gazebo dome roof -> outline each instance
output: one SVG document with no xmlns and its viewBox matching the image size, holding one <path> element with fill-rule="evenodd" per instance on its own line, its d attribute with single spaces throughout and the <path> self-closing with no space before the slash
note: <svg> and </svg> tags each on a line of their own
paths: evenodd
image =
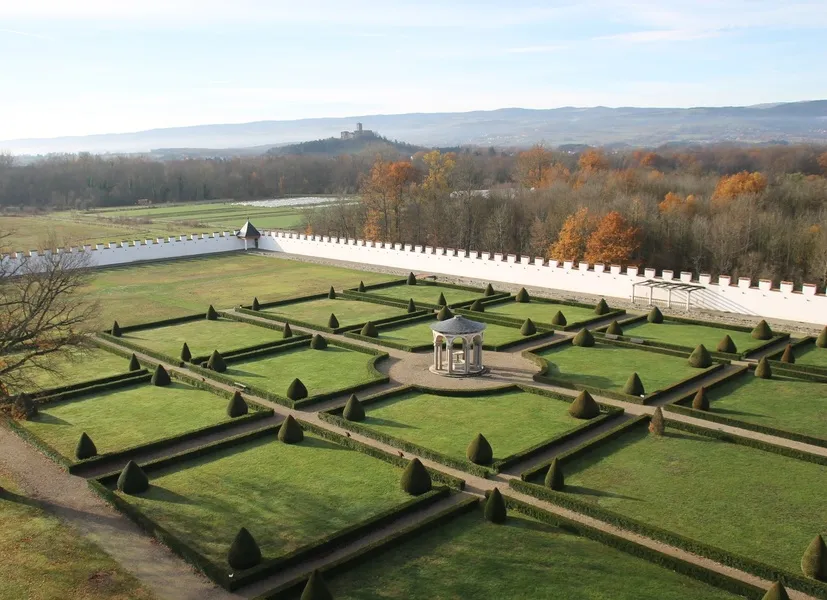
<svg viewBox="0 0 827 600">
<path fill-rule="evenodd" d="M 262 235 L 248 219 L 238 233 L 238 237 L 248 239 L 259 239 Z"/>
<path fill-rule="evenodd" d="M 446 335 L 459 335 L 479 333 L 483 331 L 486 327 L 485 323 L 474 321 L 463 316 L 455 316 L 455 317 L 431 324 L 430 327 L 435 332 Z"/>
</svg>

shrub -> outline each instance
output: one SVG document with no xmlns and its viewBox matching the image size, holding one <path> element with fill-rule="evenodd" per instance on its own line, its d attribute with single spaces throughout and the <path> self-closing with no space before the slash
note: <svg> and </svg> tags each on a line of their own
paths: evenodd
<svg viewBox="0 0 827 600">
<path fill-rule="evenodd" d="M 644 387 L 641 380 L 638 375 L 637 372 L 633 372 L 629 377 L 625 385 L 624 384 L 623 392 L 630 395 L 639 396 L 643 396 L 645 393 Z"/>
<path fill-rule="evenodd" d="M 709 368 L 712 364 L 712 357 L 703 344 L 699 344 L 690 355 L 688 361 L 690 366 L 696 368 Z"/>
<path fill-rule="evenodd" d="M 821 581 L 827 581 L 827 547 L 821 535 L 817 534 L 805 551 L 801 560 L 801 568 L 803 573 L 808 577 Z"/>
<path fill-rule="evenodd" d="M 492 285 L 493 284 L 488 283 L 486 287 L 484 292 L 484 296 L 488 297 L 493 295 L 496 293 Z"/>
<path fill-rule="evenodd" d="M 97 455 L 97 449 L 92 439 L 88 436 L 86 432 L 83 432 L 80 437 L 76 446 L 75 455 L 78 460 L 83 460 Z"/>
<path fill-rule="evenodd" d="M 692 404 L 692 408 L 697 410 L 708 411 L 710 407 L 708 397 L 706 392 L 705 387 L 701 386 L 697 391 L 693 399 Z"/>
<path fill-rule="evenodd" d="M 536 326 L 530 318 L 527 318 L 522 325 L 520 331 L 521 335 L 528 336 L 536 334 L 537 332 Z"/>
<path fill-rule="evenodd" d="M 188 362 L 192 359 L 192 355 L 187 343 L 184 341 L 180 354 L 181 361 Z"/>
<path fill-rule="evenodd" d="M 731 337 L 727 333 L 718 344 L 716 348 L 718 352 L 730 353 L 733 354 L 737 353 L 737 348 L 733 341 Z"/>
<path fill-rule="evenodd" d="M 319 350 L 323 350 L 327 347 L 327 343 L 325 338 L 319 334 L 314 334 L 311 339 L 310 346 L 311 349 Z"/>
<path fill-rule="evenodd" d="M 497 524 L 501 524 L 505 522 L 507 517 L 507 511 L 504 499 L 498 488 L 496 486 L 489 495 L 485 503 L 484 512 L 484 518 L 488 521 Z"/>
<path fill-rule="evenodd" d="M 491 445 L 481 433 L 478 433 L 466 449 L 466 456 L 469 461 L 478 465 L 488 465 L 492 463 L 493 459 L 493 451 Z"/>
<path fill-rule="evenodd" d="M 437 313 L 437 320 L 442 321 L 453 318 L 453 314 L 447 306 L 443 306 Z"/>
<path fill-rule="evenodd" d="M 138 360 L 136 354 L 132 353 L 129 364 L 129 371 L 137 371 L 141 369 L 141 366 Z"/>
<path fill-rule="evenodd" d="M 349 421 L 356 422 L 361 421 L 365 419 L 365 410 L 355 394 L 351 394 L 345 406 L 342 414 L 344 419 Z"/>
<path fill-rule="evenodd" d="M 357 289 L 358 292 L 365 292 L 366 290 L 365 286 L 362 280 L 360 282 Z"/>
<path fill-rule="evenodd" d="M 218 314 L 212 305 L 210 305 L 206 313 L 206 319 L 209 320 L 217 320 L 219 315 Z"/>
<path fill-rule="evenodd" d="M 825 326 L 816 339 L 815 345 L 820 348 L 827 348 L 827 326 Z"/>
<path fill-rule="evenodd" d="M 416 285 L 417 281 L 415 276 L 411 271 L 407 277 L 406 282 L 407 285 Z"/>
<path fill-rule="evenodd" d="M 336 299 L 336 294 L 335 290 L 333 286 L 331 286 L 328 293 L 328 299 Z"/>
<path fill-rule="evenodd" d="M 619 324 L 616 320 L 613 320 L 608 327 L 606 331 L 607 334 L 612 335 L 623 336 L 623 331 Z"/>
<path fill-rule="evenodd" d="M 562 491 L 565 487 L 563 471 L 557 458 L 554 458 L 550 465 L 545 478 L 545 486 L 553 490 Z"/>
<path fill-rule="evenodd" d="M 441 292 L 438 298 L 437 302 L 437 306 L 440 307 L 447 307 L 447 302 L 443 292 Z"/>
<path fill-rule="evenodd" d="M 147 476 L 137 463 L 131 460 L 126 465 L 119 476 L 117 482 L 117 489 L 126 494 L 133 495 L 141 493 L 145 491 L 149 488 L 149 481 Z"/>
<path fill-rule="evenodd" d="M 283 331 L 282 336 L 284 339 L 291 338 L 293 334 L 289 323 L 285 323 Z"/>
<path fill-rule="evenodd" d="M 764 596 L 762 596 L 762 600 L 790 600 L 789 596 L 786 590 L 780 581 L 777 581 L 768 589 Z"/>
<path fill-rule="evenodd" d="M 551 323 L 556 326 L 567 326 L 567 320 L 562 311 L 558 310 L 551 320 Z"/>
<path fill-rule="evenodd" d="M 300 379 L 296 378 L 289 385 L 286 393 L 287 397 L 291 400 L 298 400 L 302 399 L 307 398 L 308 394 L 306 386 L 302 383 Z"/>
<path fill-rule="evenodd" d="M 479 312 L 484 312 L 484 306 L 480 299 L 476 299 L 470 306 L 470 310 L 472 311 Z"/>
<path fill-rule="evenodd" d="M 210 356 L 207 362 L 207 368 L 216 372 L 222 373 L 226 371 L 227 366 L 221 354 L 215 349 Z"/>
<path fill-rule="evenodd" d="M 650 311 L 647 316 L 647 321 L 650 323 L 659 324 L 663 323 L 664 318 L 662 313 L 659 308 L 655 306 Z"/>
<path fill-rule="evenodd" d="M 257 565 L 261 562 L 262 555 L 259 546 L 253 537 L 246 528 L 242 527 L 238 532 L 229 549 L 227 559 L 231 568 L 235 570 L 242 570 L 249 569 Z"/>
<path fill-rule="evenodd" d="M 166 386 L 171 384 L 171 379 L 168 373 L 162 364 L 158 364 L 155 369 L 152 376 L 151 381 L 152 385 L 159 386 Z"/>
<path fill-rule="evenodd" d="M 755 370 L 755 376 L 764 379 L 770 379 L 772 376 L 771 368 L 769 363 L 766 357 L 762 357 L 759 361 Z"/>
<path fill-rule="evenodd" d="M 328 320 L 327 327 L 331 329 L 336 329 L 340 327 L 339 322 L 334 313 L 331 313 Z"/>
<path fill-rule="evenodd" d="M 375 325 L 372 321 L 367 321 L 364 325 L 360 331 L 360 335 L 367 337 L 376 338 L 380 335 Z"/>
<path fill-rule="evenodd" d="M 402 490 L 407 493 L 416 496 L 426 493 L 431 490 L 432 486 L 431 478 L 427 470 L 418 458 L 413 458 L 404 470 L 400 481 Z"/>
<path fill-rule="evenodd" d="M 649 422 L 649 430 L 652 435 L 661 436 L 665 434 L 665 423 L 662 408 L 657 406 Z"/>
<path fill-rule="evenodd" d="M 530 296 L 523 286 L 518 292 L 515 297 L 515 301 L 519 303 L 526 303 L 530 302 Z"/>
<path fill-rule="evenodd" d="M 416 306 L 413 299 L 411 298 L 408 303 L 407 307 L 407 311 L 408 313 L 412 313 L 416 311 Z"/>
<path fill-rule="evenodd" d="M 793 348 L 791 344 L 787 344 L 781 358 L 781 362 L 792 364 L 795 363 L 795 357 L 793 352 Z"/>
<path fill-rule="evenodd" d="M 278 439 L 282 442 L 288 444 L 293 444 L 301 442 L 304 438 L 303 429 L 292 415 L 288 415 L 282 423 L 278 433 Z"/>
<path fill-rule="evenodd" d="M 261 310 L 260 309 L 260 304 L 256 296 L 254 299 L 252 303 L 252 310 L 257 311 Z"/>
<path fill-rule="evenodd" d="M 600 413 L 600 408 L 589 392 L 583 389 L 570 406 L 568 412 L 572 417 L 580 419 L 591 419 L 597 417 Z"/>
<path fill-rule="evenodd" d="M 115 337 L 121 337 L 122 333 L 119 325 L 117 321 L 114 321 L 112 327 L 110 331 L 111 335 Z"/>
<path fill-rule="evenodd" d="M 248 406 L 246 402 L 239 391 L 235 391 L 227 407 L 227 415 L 232 418 L 234 418 L 248 414 Z"/>
<path fill-rule="evenodd" d="M 318 570 L 314 570 L 311 574 L 306 584 L 300 597 L 300 600 L 333 600 L 333 597 Z"/>
<path fill-rule="evenodd" d="M 38 413 L 38 407 L 32 400 L 29 395 L 25 393 L 21 393 L 16 398 L 12 406 L 12 415 L 14 419 L 21 420 L 28 420 L 34 418 Z"/>
<path fill-rule="evenodd" d="M 752 337 L 759 340 L 770 340 L 773 336 L 771 329 L 765 320 L 761 320 L 752 331 L 751 334 Z"/>
<path fill-rule="evenodd" d="M 603 315 L 612 311 L 606 302 L 602 297 L 601 299 L 596 305 L 594 311 L 595 315 Z"/>
<path fill-rule="evenodd" d="M 585 347 L 593 347 L 595 343 L 594 337 L 590 331 L 586 328 L 584 328 L 573 337 L 572 343 L 574 346 Z"/>
</svg>

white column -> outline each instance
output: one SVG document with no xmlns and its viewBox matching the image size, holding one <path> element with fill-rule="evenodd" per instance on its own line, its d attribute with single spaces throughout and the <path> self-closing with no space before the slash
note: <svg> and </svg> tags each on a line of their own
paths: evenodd
<svg viewBox="0 0 827 600">
<path fill-rule="evenodd" d="M 651 286 L 649 286 L 649 305 L 652 306 L 653 304 L 653 287 Z"/>
<path fill-rule="evenodd" d="M 668 295 L 667 304 L 667 308 L 670 309 L 671 309 L 671 304 L 672 290 L 671 288 L 667 288 Z"/>
<path fill-rule="evenodd" d="M 469 341 L 468 336 L 463 336 L 463 346 L 464 368 L 464 373 L 467 374 L 469 373 L 469 364 L 471 357 L 472 352 L 469 348 Z M 470 343 L 473 345 L 473 342 Z"/>
<path fill-rule="evenodd" d="M 448 353 L 448 365 L 447 370 L 448 374 L 453 374 L 453 338 L 446 338 L 446 346 Z"/>
<path fill-rule="evenodd" d="M 434 369 L 438 369 L 440 368 L 439 361 L 439 348 L 435 339 L 434 344 L 434 352 L 433 363 Z"/>
</svg>

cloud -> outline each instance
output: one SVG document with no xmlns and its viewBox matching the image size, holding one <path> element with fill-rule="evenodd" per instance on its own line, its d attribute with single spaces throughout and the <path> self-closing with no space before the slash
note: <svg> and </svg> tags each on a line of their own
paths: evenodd
<svg viewBox="0 0 827 600">
<path fill-rule="evenodd" d="M 549 45 L 538 45 L 522 47 L 517 47 L 509 48 L 505 50 L 506 53 L 515 54 L 548 53 L 555 52 L 566 49 L 567 45 L 557 44 L 551 44 Z"/>
<path fill-rule="evenodd" d="M 596 37 L 595 40 L 610 41 L 615 41 L 629 43 L 675 42 L 682 41 L 690 41 L 709 38 L 718 36 L 721 33 L 717 31 L 698 31 L 676 30 L 643 30 Z"/>
<path fill-rule="evenodd" d="M 47 36 L 40 34 L 29 32 L 24 31 L 0 28 L 0 33 L 4 33 L 16 35 L 20 36 L 29 37 L 40 39 L 52 39 Z"/>
</svg>

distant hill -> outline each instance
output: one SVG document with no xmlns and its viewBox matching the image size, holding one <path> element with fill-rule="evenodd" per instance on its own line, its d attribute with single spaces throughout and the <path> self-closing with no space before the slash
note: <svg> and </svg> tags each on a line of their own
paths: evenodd
<svg viewBox="0 0 827 600">
<path fill-rule="evenodd" d="M 388 139 L 371 132 L 367 132 L 362 135 L 345 139 L 333 137 L 275 147 L 268 150 L 267 155 L 322 155 L 333 156 L 345 154 L 353 154 L 365 152 L 378 153 L 391 151 L 401 154 L 411 155 L 425 148 L 415 145 Z"/>
</svg>

